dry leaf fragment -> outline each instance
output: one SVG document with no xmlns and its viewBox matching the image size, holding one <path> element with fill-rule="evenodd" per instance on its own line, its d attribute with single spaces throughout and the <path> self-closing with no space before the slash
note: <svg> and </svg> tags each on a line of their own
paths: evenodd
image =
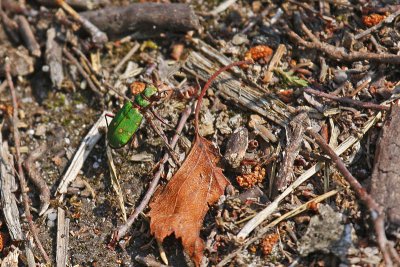
<svg viewBox="0 0 400 267">
<path fill-rule="evenodd" d="M 189 154 L 183 164 L 171 179 L 165 188 L 156 194 L 150 206 L 151 209 L 149 213 L 151 220 L 150 227 L 152 232 L 158 240 L 162 241 L 166 237 L 174 233 L 176 238 L 181 238 L 183 247 L 195 262 L 198 267 L 200 263 L 203 255 L 204 242 L 199 236 L 204 217 L 208 210 L 210 205 L 214 204 L 224 192 L 225 187 L 230 183 L 223 174 L 221 168 L 216 166 L 220 159 L 218 150 L 213 146 L 211 142 L 197 134 L 195 142 Z"/>
<path fill-rule="evenodd" d="M 199 94 L 195 112 L 195 130 L 196 136 L 191 151 L 184 162 L 166 186 L 166 187 L 156 193 L 150 206 L 151 209 L 149 215 L 151 219 L 150 226 L 151 231 L 158 241 L 163 241 L 164 238 L 174 233 L 176 238 L 181 238 L 183 246 L 198 267 L 200 265 L 203 254 L 204 246 L 204 242 L 199 236 L 204 217 L 208 210 L 210 205 L 214 204 L 224 192 L 225 187 L 230 183 L 217 165 L 221 158 L 217 149 L 206 139 L 199 135 L 199 116 L 203 97 L 211 84 L 219 74 L 235 66 L 254 63 L 253 60 L 244 61 L 234 62 L 216 71 L 209 79 Z"/>
</svg>

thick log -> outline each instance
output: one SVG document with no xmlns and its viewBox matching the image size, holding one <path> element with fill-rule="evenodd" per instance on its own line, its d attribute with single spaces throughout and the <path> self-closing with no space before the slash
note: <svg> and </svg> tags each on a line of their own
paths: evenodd
<svg viewBox="0 0 400 267">
<path fill-rule="evenodd" d="M 199 20 L 189 5 L 185 4 L 179 4 L 135 3 L 124 7 L 113 7 L 80 13 L 80 15 L 87 19 L 101 30 L 105 32 L 110 36 L 119 36 L 124 34 L 128 34 L 139 31 L 142 32 L 161 32 L 165 31 L 180 32 L 185 32 L 199 28 Z"/>
</svg>

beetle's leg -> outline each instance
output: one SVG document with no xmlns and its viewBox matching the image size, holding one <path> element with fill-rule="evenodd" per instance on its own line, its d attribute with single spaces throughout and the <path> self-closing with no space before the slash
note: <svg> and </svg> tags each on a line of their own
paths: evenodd
<svg viewBox="0 0 400 267">
<path fill-rule="evenodd" d="M 107 120 L 107 117 L 113 118 L 116 116 L 113 114 L 107 114 L 106 112 L 105 117 L 106 122 L 107 126 L 108 129 L 109 125 Z"/>
<path fill-rule="evenodd" d="M 146 113 L 144 113 L 146 120 L 155 131 L 163 140 L 167 149 L 168 152 L 173 160 L 177 166 L 179 166 L 181 165 L 172 147 L 169 145 L 168 140 L 165 134 L 162 129 L 156 126 L 152 120 L 152 118 Z"/>
</svg>

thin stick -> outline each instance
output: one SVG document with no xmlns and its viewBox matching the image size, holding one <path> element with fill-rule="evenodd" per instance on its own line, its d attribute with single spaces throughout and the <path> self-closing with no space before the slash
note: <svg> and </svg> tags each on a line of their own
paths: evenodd
<svg viewBox="0 0 400 267">
<path fill-rule="evenodd" d="M 226 66 L 221 68 L 212 75 L 208 80 L 200 93 L 198 97 L 198 102 L 196 106 L 195 113 L 195 131 L 196 135 L 198 135 L 199 129 L 199 115 L 203 98 L 206 92 L 211 85 L 212 83 L 221 73 L 234 67 L 246 64 L 252 64 L 255 62 L 252 60 L 244 60 L 246 61 L 242 61 L 234 62 Z"/>
<path fill-rule="evenodd" d="M 13 115 L 12 119 L 14 140 L 15 143 L 16 159 L 18 171 L 22 197 L 24 205 L 25 215 L 29 225 L 30 230 L 37 245 L 41 253 L 47 264 L 51 264 L 50 258 L 48 256 L 42 245 L 40 240 L 38 237 L 38 232 L 36 227 L 32 219 L 30 211 L 29 199 L 27 193 L 27 185 L 22 167 L 22 161 L 20 149 L 20 138 L 18 128 L 18 108 L 17 97 L 15 91 L 14 85 L 12 79 L 10 69 L 10 63 L 8 58 L 6 58 L 5 63 L 5 68 L 6 76 L 10 90 L 13 106 Z"/>
<path fill-rule="evenodd" d="M 89 86 L 95 94 L 101 97 L 103 96 L 102 92 L 98 89 L 91 79 L 89 75 L 88 75 L 75 57 L 65 48 L 63 50 L 64 55 L 72 62 L 70 63 L 74 64 L 77 68 L 78 72 L 85 78 Z"/>
<path fill-rule="evenodd" d="M 351 105 L 369 109 L 379 110 L 381 111 L 390 110 L 390 107 L 369 102 L 365 102 L 345 97 L 340 97 L 330 94 L 315 90 L 311 88 L 306 88 L 305 87 L 304 92 L 312 94 L 317 96 L 322 97 L 339 102 Z"/>
<path fill-rule="evenodd" d="M 130 216 L 125 224 L 120 226 L 114 233 L 111 241 L 108 247 L 115 247 L 116 242 L 120 240 L 121 238 L 125 236 L 128 231 L 132 226 L 139 214 L 145 209 L 149 202 L 156 189 L 161 176 L 164 170 L 164 165 L 169 158 L 169 153 L 166 152 L 163 157 L 160 163 L 159 169 L 155 175 L 150 185 L 146 194 L 139 205 L 135 210 L 131 216 Z M 178 140 L 180 134 L 187 120 L 191 113 L 192 107 L 187 107 L 183 112 L 175 133 L 170 143 L 170 147 L 174 148 Z"/>
<path fill-rule="evenodd" d="M 39 58 L 41 54 L 40 46 L 37 41 L 31 27 L 25 16 L 22 16 L 22 15 L 17 17 L 17 22 L 19 27 L 19 31 L 26 46 L 32 55 Z"/>
<path fill-rule="evenodd" d="M 117 65 L 114 69 L 114 72 L 116 75 L 123 66 L 136 52 L 140 47 L 140 44 L 136 42 L 134 46 L 131 49 L 123 58 Z"/>
<path fill-rule="evenodd" d="M 374 222 L 374 226 L 378 244 L 383 255 L 386 266 L 392 266 L 393 264 L 391 254 L 392 250 L 388 249 L 391 245 L 386 236 L 385 231 L 384 218 L 384 214 L 383 207 L 381 206 L 372 198 L 358 181 L 349 171 L 342 160 L 335 152 L 325 141 L 322 136 L 315 132 L 311 129 L 307 129 L 306 132 L 315 139 L 316 142 L 325 153 L 330 157 L 332 161 L 336 166 L 339 171 L 344 177 L 350 185 L 360 199 L 368 208 L 371 214 L 371 217 Z M 395 253 L 393 258 L 396 260 L 396 264 L 400 264 L 400 262 L 397 260 L 399 256 Z"/>
</svg>

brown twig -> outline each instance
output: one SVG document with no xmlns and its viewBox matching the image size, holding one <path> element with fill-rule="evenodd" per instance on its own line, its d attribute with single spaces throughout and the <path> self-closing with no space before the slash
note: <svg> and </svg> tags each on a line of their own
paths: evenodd
<svg viewBox="0 0 400 267">
<path fill-rule="evenodd" d="M 388 240 L 385 233 L 384 216 L 383 208 L 372 198 L 353 175 L 349 171 L 341 159 L 325 141 L 322 136 L 315 132 L 311 129 L 307 129 L 306 132 L 315 139 L 316 142 L 325 153 L 330 156 L 331 160 L 336 166 L 339 171 L 344 177 L 350 185 L 360 199 L 368 208 L 370 212 L 372 220 L 374 221 L 374 226 L 378 244 L 383 255 L 386 266 L 393 266 L 392 257 L 396 262 L 396 264 L 400 264 L 398 253 L 389 247 L 393 246 Z"/>
<path fill-rule="evenodd" d="M 57 4 L 61 7 L 68 13 L 78 22 L 79 22 L 86 31 L 91 35 L 92 39 L 93 42 L 97 44 L 103 44 L 107 42 L 108 38 L 106 34 L 100 30 L 92 23 L 87 19 L 81 16 L 67 3 L 63 0 L 56 0 Z"/>
<path fill-rule="evenodd" d="M 120 226 L 114 233 L 111 241 L 108 247 L 115 247 L 117 241 L 124 237 L 133 224 L 136 219 L 143 210 L 145 209 L 149 202 L 156 189 L 161 176 L 164 170 L 164 165 L 169 158 L 169 153 L 165 153 L 162 159 L 161 159 L 159 168 L 152 181 L 150 184 L 148 189 L 140 204 L 135 210 L 131 216 L 130 216 L 125 224 Z M 191 113 L 192 107 L 187 107 L 183 112 L 175 133 L 170 143 L 170 147 L 174 148 L 178 140 L 180 134 L 187 120 Z"/>
<path fill-rule="evenodd" d="M 30 230 L 37 245 L 43 257 L 48 264 L 51 263 L 50 259 L 44 249 L 38 236 L 38 232 L 36 227 L 32 219 L 30 211 L 29 199 L 27 193 L 27 185 L 24 174 L 22 166 L 22 161 L 20 149 L 20 138 L 18 128 L 18 109 L 17 98 L 15 90 L 10 71 L 10 63 L 8 59 L 6 59 L 6 67 L 5 65 L 6 72 L 6 76 L 10 90 L 12 98 L 13 108 L 13 115 L 12 119 L 14 140 L 15 146 L 16 156 L 16 160 L 18 171 L 21 190 L 26 218 L 28 222 Z"/>
<path fill-rule="evenodd" d="M 78 71 L 86 80 L 87 81 L 89 86 L 95 94 L 101 97 L 103 96 L 102 92 L 98 89 L 91 79 L 89 75 L 88 75 L 75 57 L 65 48 L 63 50 L 63 54 L 67 57 L 68 61 L 69 59 L 73 65 L 74 64 L 77 67 Z"/>
<path fill-rule="evenodd" d="M 384 111 L 386 110 L 390 110 L 390 107 L 388 106 L 381 105 L 368 102 L 365 102 L 345 97 L 340 97 L 330 94 L 315 90 L 311 88 L 306 88 L 305 87 L 304 92 L 312 94 L 317 96 L 322 97 L 342 103 L 348 104 L 354 106 L 358 106 L 364 108 L 378 110 Z"/>
<path fill-rule="evenodd" d="M 47 146 L 46 144 L 43 144 L 30 153 L 29 157 L 24 161 L 23 165 L 31 181 L 38 188 L 40 192 L 40 208 L 39 215 L 42 215 L 48 208 L 50 204 L 50 191 L 48 186 L 36 168 L 34 163 L 46 152 Z"/>
<path fill-rule="evenodd" d="M 33 33 L 29 23 L 25 17 L 21 15 L 17 17 L 17 22 L 19 27 L 19 31 L 26 46 L 32 55 L 39 58 L 41 55 L 40 45 L 38 43 Z"/>
<path fill-rule="evenodd" d="M 315 49 L 320 51 L 324 53 L 329 57 L 336 60 L 341 61 L 345 61 L 350 62 L 366 60 L 373 61 L 380 63 L 400 64 L 400 56 L 394 54 L 380 53 L 360 52 L 356 51 L 350 52 L 346 52 L 343 47 L 338 47 L 322 42 L 316 38 L 312 38 L 312 42 L 307 41 L 305 40 L 292 30 L 291 30 L 287 24 L 282 27 L 286 30 L 287 35 L 294 41 L 298 44 L 304 46 L 309 49 Z M 301 30 L 308 29 L 302 22 L 301 24 Z"/>
</svg>

